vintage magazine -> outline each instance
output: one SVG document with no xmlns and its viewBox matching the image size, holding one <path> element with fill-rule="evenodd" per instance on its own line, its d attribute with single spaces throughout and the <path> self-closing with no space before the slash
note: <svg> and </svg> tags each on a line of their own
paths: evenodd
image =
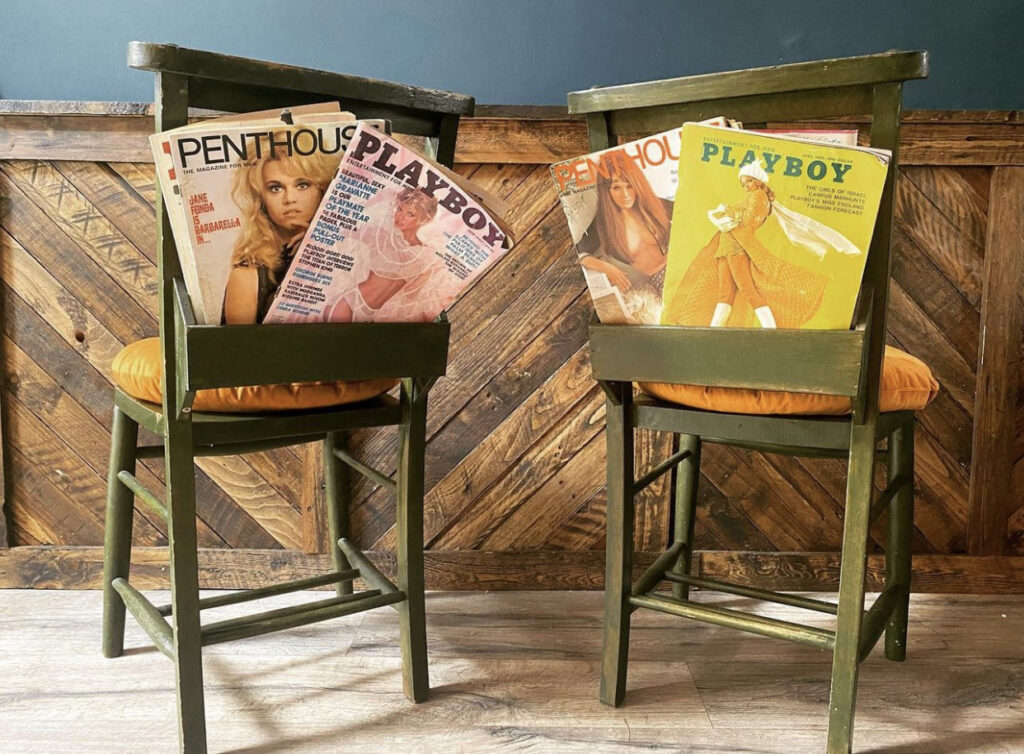
<svg viewBox="0 0 1024 754">
<path fill-rule="evenodd" d="M 204 120 L 150 136 L 150 142 L 165 209 L 171 226 L 185 282 L 197 316 L 202 318 L 202 310 L 198 279 L 188 227 L 188 219 L 171 153 L 171 137 L 201 130 L 232 126 L 244 123 L 255 124 L 267 124 L 284 123 L 295 118 L 319 117 L 328 118 L 336 117 L 340 120 L 355 120 L 354 114 L 348 113 L 341 114 L 337 101 L 291 107 L 285 110 L 279 109 L 229 115 Z"/>
<path fill-rule="evenodd" d="M 661 323 L 673 325 L 827 329 L 847 329 L 851 322 L 890 157 L 884 150 L 819 143 L 772 134 L 688 124 L 683 127 L 679 166 L 679 185 L 674 208 Z"/>
<path fill-rule="evenodd" d="M 678 174 L 680 129 L 668 131 L 552 165 L 551 172 L 597 314 L 602 323 L 658 324 L 662 303 L 662 288 Z M 717 118 L 707 122 L 727 126 L 726 118 Z"/>
<path fill-rule="evenodd" d="M 750 133 L 761 133 L 823 143 L 848 146 L 857 146 L 858 140 L 858 131 L 854 129 L 794 129 L 790 130 L 784 129 L 751 129 Z"/>
<path fill-rule="evenodd" d="M 264 323 L 316 322 L 393 322 L 434 320 L 470 282 L 504 254 L 512 241 L 498 220 L 454 174 L 364 123 L 355 130 L 349 147 L 265 319 Z"/>
<path fill-rule="evenodd" d="M 329 183 L 356 124 L 353 114 L 342 112 L 334 105 L 299 107 L 286 111 L 284 123 L 281 111 L 236 116 L 199 123 L 152 137 L 151 141 L 186 284 L 198 323 L 254 324 L 259 321 L 289 263 L 293 249 L 304 232 Z"/>
</svg>

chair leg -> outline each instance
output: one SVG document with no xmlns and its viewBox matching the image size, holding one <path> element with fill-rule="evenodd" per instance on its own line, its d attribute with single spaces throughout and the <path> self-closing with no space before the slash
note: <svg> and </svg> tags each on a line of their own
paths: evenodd
<svg viewBox="0 0 1024 754">
<path fill-rule="evenodd" d="M 164 440 L 167 484 L 167 508 L 170 516 L 169 529 L 171 596 L 173 610 L 172 620 L 175 654 L 175 670 L 180 750 L 189 754 L 203 754 L 207 751 L 199 607 L 195 486 L 191 422 L 171 420 Z"/>
<path fill-rule="evenodd" d="M 406 600 L 398 604 L 400 617 L 404 694 L 416 703 L 427 700 L 429 689 L 425 616 L 423 548 L 424 544 L 423 517 L 424 471 L 427 395 L 416 380 L 403 378 L 401 392 L 401 423 L 399 433 L 399 457 L 397 487 L 397 519 L 396 523 L 397 545 L 397 585 L 406 595 Z"/>
<path fill-rule="evenodd" d="M 129 579 L 134 505 L 134 494 L 117 479 L 119 471 L 135 472 L 138 429 L 137 423 L 115 406 L 113 414 L 111 450 L 109 464 L 105 526 L 103 591 L 102 651 L 105 657 L 119 657 L 123 652 L 126 607 L 120 596 L 112 587 L 112 582 L 117 578 Z"/>
<path fill-rule="evenodd" d="M 889 438 L 889 452 L 888 477 L 890 482 L 899 475 L 908 476 L 911 481 L 895 496 L 890 505 L 888 516 L 888 532 L 886 562 L 886 586 L 896 583 L 905 587 L 900 603 L 895 607 L 886 627 L 885 638 L 885 655 L 891 661 L 905 661 L 906 652 L 911 574 L 911 541 L 913 529 L 914 494 L 913 490 L 914 468 L 914 422 L 912 413 Z"/>
<path fill-rule="evenodd" d="M 632 384 L 612 383 L 607 386 L 606 436 L 607 450 L 607 531 L 603 651 L 600 688 L 600 702 L 615 707 L 623 701 L 626 683 L 631 610 L 629 601 L 632 579 L 634 511 L 634 440 L 632 409 Z"/>
<path fill-rule="evenodd" d="M 695 435 L 680 435 L 678 441 L 680 450 L 689 450 L 691 455 L 679 464 L 676 469 L 674 496 L 674 542 L 686 542 L 685 549 L 670 572 L 680 575 L 690 575 L 692 571 L 693 541 L 700 464 L 701 444 L 700 437 Z M 678 600 L 687 600 L 689 595 L 689 585 L 673 583 L 672 587 L 673 597 Z"/>
<path fill-rule="evenodd" d="M 864 583 L 866 571 L 866 552 L 868 539 L 875 441 L 875 422 L 855 423 L 851 435 L 842 550 L 835 646 L 832 667 L 827 748 L 827 754 L 848 754 L 851 750 L 859 661 L 859 644 L 864 608 Z"/>
<path fill-rule="evenodd" d="M 350 564 L 338 545 L 338 539 L 350 537 L 349 514 L 349 505 L 351 497 L 351 473 L 348 465 L 334 455 L 335 448 L 342 447 L 345 441 L 346 433 L 338 432 L 327 433 L 323 443 L 325 484 L 325 494 L 327 506 L 330 548 L 335 569 L 340 571 L 350 569 Z M 351 581 L 337 583 L 336 594 L 340 596 L 352 594 L 353 586 Z"/>
</svg>

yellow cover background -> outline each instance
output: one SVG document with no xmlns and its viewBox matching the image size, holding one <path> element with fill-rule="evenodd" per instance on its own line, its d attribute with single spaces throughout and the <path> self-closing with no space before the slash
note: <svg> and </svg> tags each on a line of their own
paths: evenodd
<svg viewBox="0 0 1024 754">
<path fill-rule="evenodd" d="M 756 232 L 756 236 L 776 257 L 796 265 L 823 273 L 830 278 L 819 311 L 802 327 L 806 329 L 847 329 L 851 322 L 887 168 L 880 158 L 866 151 L 810 143 L 738 130 L 686 124 L 683 129 L 679 168 L 679 183 L 673 213 L 664 291 L 666 312 L 686 271 L 700 251 L 717 231 L 706 213 L 720 204 L 733 205 L 748 198 L 739 181 L 740 160 L 752 148 L 761 160 L 764 151 L 783 155 L 769 175 L 768 187 L 775 193 L 775 202 L 839 231 L 865 253 L 857 255 L 845 255 L 830 249 L 820 262 L 809 250 L 790 241 L 772 215 Z M 863 192 L 865 196 L 863 212 L 859 214 L 836 213 L 809 203 L 809 186 L 828 186 Z M 807 165 L 815 159 L 824 160 L 829 172 L 819 181 L 810 180 L 806 173 Z M 803 160 L 803 173 L 798 177 L 782 175 L 789 155 Z M 833 183 L 832 162 L 852 164 L 840 183 Z M 720 151 L 705 162 L 701 160 L 705 142 L 713 139 Z M 723 146 L 731 146 L 732 167 L 721 164 Z"/>
</svg>

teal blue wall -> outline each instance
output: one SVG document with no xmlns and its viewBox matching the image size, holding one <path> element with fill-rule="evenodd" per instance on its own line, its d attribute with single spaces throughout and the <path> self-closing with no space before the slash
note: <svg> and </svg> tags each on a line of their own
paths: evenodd
<svg viewBox="0 0 1024 754">
<path fill-rule="evenodd" d="M 663 0 L 307 0 L 0 0 L 0 99 L 151 101 L 152 76 L 125 68 L 125 48 L 130 39 L 163 42 L 464 92 L 487 104 L 564 104 L 566 91 L 609 84 L 898 49 L 928 49 L 932 57 L 932 79 L 907 86 L 906 105 L 913 108 L 1024 109 L 1024 78 L 1021 74 L 1024 3 L 1011 0 L 808 0 L 677 2 Z"/>
</svg>

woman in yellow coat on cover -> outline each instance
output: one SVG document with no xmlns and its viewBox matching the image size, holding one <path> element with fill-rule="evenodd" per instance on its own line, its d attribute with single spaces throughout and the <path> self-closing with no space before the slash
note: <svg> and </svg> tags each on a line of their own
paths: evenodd
<svg viewBox="0 0 1024 754">
<path fill-rule="evenodd" d="M 798 327 L 809 320 L 820 307 L 828 277 L 822 273 L 790 263 L 772 254 L 756 236 L 774 209 L 774 194 L 768 186 L 769 176 L 759 163 L 749 163 L 739 170 L 739 180 L 746 194 L 744 201 L 728 206 L 722 204 L 708 212 L 708 217 L 718 230 L 701 250 L 685 273 L 673 297 L 668 300 L 663 323 L 691 326 L 729 326 L 748 327 L 758 325 L 763 328 Z"/>
</svg>

